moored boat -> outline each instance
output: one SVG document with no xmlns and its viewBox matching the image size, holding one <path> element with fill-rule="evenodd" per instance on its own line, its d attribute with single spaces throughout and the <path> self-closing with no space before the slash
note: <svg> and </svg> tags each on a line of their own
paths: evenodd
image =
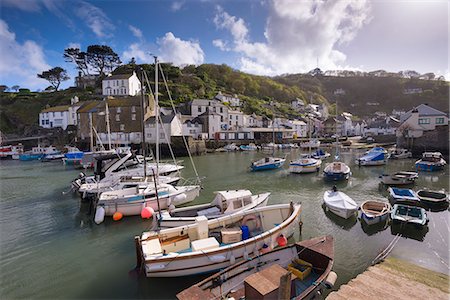
<svg viewBox="0 0 450 300">
<path fill-rule="evenodd" d="M 319 159 L 312 158 L 308 155 L 303 155 L 298 159 L 290 162 L 289 167 L 289 172 L 294 173 L 310 173 L 317 172 L 321 169 L 320 168 L 322 161 Z"/>
<path fill-rule="evenodd" d="M 389 196 L 389 200 L 390 200 L 392 204 L 399 203 L 401 203 L 413 205 L 419 205 L 420 203 L 420 199 L 419 199 L 414 191 L 410 189 L 404 189 L 392 187 L 388 187 Z"/>
<path fill-rule="evenodd" d="M 311 154 L 311 157 L 318 159 L 325 159 L 331 156 L 331 154 L 327 152 L 326 152 L 319 148 L 320 149 L 318 149 L 314 152 Z"/>
<path fill-rule="evenodd" d="M 402 171 L 389 175 L 390 174 L 384 174 L 380 176 L 381 180 L 382 183 L 386 185 L 405 185 L 414 184 L 416 179 L 418 178 L 418 173 L 416 172 Z"/>
<path fill-rule="evenodd" d="M 255 151 L 259 148 L 253 143 L 251 143 L 247 145 L 242 145 L 238 148 L 240 148 L 240 150 L 245 151 Z"/>
<path fill-rule="evenodd" d="M 337 190 L 337 189 L 334 185 L 333 189 L 325 192 L 323 198 L 325 204 L 328 209 L 333 213 L 342 218 L 347 219 L 355 215 L 356 211 L 357 213 L 358 206 L 354 200 L 344 193 Z"/>
<path fill-rule="evenodd" d="M 389 216 L 391 209 L 391 205 L 387 202 L 380 201 L 374 200 L 366 200 L 361 206 L 361 214 L 362 218 L 368 225 L 372 225 L 378 223 L 385 222 Z"/>
<path fill-rule="evenodd" d="M 422 190 L 417 191 L 417 197 L 419 198 L 421 202 L 425 202 L 429 204 L 443 204 L 447 203 L 449 199 L 447 194 L 443 191 Z"/>
<path fill-rule="evenodd" d="M 274 276 L 273 273 L 282 272 L 288 270 L 293 272 L 294 278 L 291 283 L 291 288 L 290 299 L 312 299 L 321 294 L 324 288 L 331 288 L 336 278 L 336 274 L 332 270 L 334 258 L 334 241 L 332 236 L 324 236 L 306 240 L 270 251 L 233 265 L 211 276 L 183 291 L 177 294 L 177 299 L 182 300 L 213 299 L 241 299 L 244 295 L 246 299 L 253 298 L 249 290 L 245 291 L 245 285 L 252 285 L 255 279 L 264 280 L 269 280 L 272 287 L 271 295 L 277 295 L 279 287 L 279 278 Z M 265 274 L 273 274 L 270 277 Z M 272 281 L 268 278 L 274 278 Z"/>
<path fill-rule="evenodd" d="M 391 212 L 391 218 L 394 223 L 398 222 L 420 226 L 425 226 L 428 222 L 427 215 L 425 209 L 420 207 L 412 206 L 401 204 L 395 204 Z"/>
<path fill-rule="evenodd" d="M 401 159 L 412 158 L 412 152 L 407 149 L 399 148 L 395 148 L 390 154 L 390 158 L 393 159 Z"/>
<path fill-rule="evenodd" d="M 323 171 L 325 179 L 333 181 L 348 180 L 350 176 L 351 172 L 350 171 L 350 167 L 344 163 L 339 161 L 335 161 L 331 163 L 330 163 L 325 167 Z"/>
<path fill-rule="evenodd" d="M 305 148 L 303 149 L 310 148 L 319 148 L 321 143 L 319 140 L 315 139 L 312 139 L 306 142 L 300 143 L 300 148 Z"/>
<path fill-rule="evenodd" d="M 440 152 L 424 152 L 421 159 L 417 161 L 416 160 L 415 166 L 418 171 L 435 171 L 442 170 L 447 163 Z"/>
<path fill-rule="evenodd" d="M 252 254 L 258 254 L 263 247 L 273 248 L 280 244 L 280 240 L 283 240 L 283 246 L 287 243 L 286 238 L 294 234 L 301 211 L 301 205 L 292 203 L 267 206 L 236 213 L 210 220 L 203 216 L 198 217 L 196 223 L 180 227 L 165 229 L 158 231 L 145 232 L 139 237 L 135 238 L 137 258 L 137 267 L 144 271 L 147 277 L 175 277 L 206 273 L 225 268 L 237 262 L 248 259 Z"/>
<path fill-rule="evenodd" d="M 81 165 L 82 160 L 84 155 L 84 152 L 80 151 L 78 148 L 74 147 L 67 146 L 66 148 L 67 152 L 64 154 L 63 163 L 65 165 Z"/>
<path fill-rule="evenodd" d="M 284 164 L 286 160 L 285 158 L 271 157 L 266 157 L 259 160 L 252 162 L 251 166 L 250 167 L 252 171 L 259 171 L 276 169 L 281 168 Z"/>
<path fill-rule="evenodd" d="M 386 164 L 388 158 L 388 154 L 386 150 L 384 148 L 380 147 L 375 147 L 368 151 L 361 157 L 357 159 L 356 158 L 356 163 L 360 166 L 374 166 Z"/>
<path fill-rule="evenodd" d="M 232 190 L 228 191 L 217 191 L 214 199 L 211 203 L 192 206 L 163 211 L 158 217 L 160 216 L 159 225 L 162 227 L 175 227 L 182 226 L 194 223 L 197 216 L 205 216 L 209 219 L 212 219 L 238 212 L 264 206 L 265 206 L 271 193 L 266 193 L 254 195 L 248 190 Z"/>
</svg>

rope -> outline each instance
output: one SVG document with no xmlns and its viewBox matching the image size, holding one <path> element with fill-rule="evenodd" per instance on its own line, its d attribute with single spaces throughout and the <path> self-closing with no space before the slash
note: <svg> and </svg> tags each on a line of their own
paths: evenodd
<svg viewBox="0 0 450 300">
<path fill-rule="evenodd" d="M 401 236 L 401 235 L 399 232 L 393 239 L 383 251 L 382 251 L 372 260 L 371 265 L 374 265 L 385 259 L 392 251 L 395 246 L 399 240 Z"/>
<path fill-rule="evenodd" d="M 184 135 L 182 135 L 182 138 L 192 165 L 194 171 L 198 181 L 199 182 L 201 183 L 201 181 L 193 160 L 192 156 L 190 152 L 189 146 Z M 174 113 L 176 114 L 176 110 L 167 82 L 163 71 L 161 66 L 159 66 L 165 86 L 167 91 L 172 108 Z M 181 128 L 182 128 L 181 120 L 177 120 L 180 124 Z"/>
</svg>

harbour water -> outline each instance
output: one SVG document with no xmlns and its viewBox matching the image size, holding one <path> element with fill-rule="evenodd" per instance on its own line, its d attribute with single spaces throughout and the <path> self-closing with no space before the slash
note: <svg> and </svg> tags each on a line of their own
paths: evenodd
<svg viewBox="0 0 450 300">
<path fill-rule="evenodd" d="M 0 161 L 1 190 L 0 211 L 0 299 L 29 298 L 50 298 L 54 299 L 79 298 L 139 298 L 162 299 L 174 298 L 176 293 L 200 280 L 201 276 L 185 278 L 157 279 L 137 278 L 128 272 L 135 266 L 135 253 L 133 237 L 150 228 L 151 223 L 136 217 L 114 222 L 109 218 L 100 225 L 94 224 L 87 212 L 87 207 L 81 206 L 77 194 L 62 194 L 68 190 L 70 181 L 79 174 L 79 170 L 64 167 L 59 163 Z M 271 192 L 270 203 L 302 202 L 302 233 L 295 233 L 294 240 L 305 239 L 319 235 L 332 234 L 335 239 L 335 261 L 334 270 L 338 275 L 337 288 L 366 269 L 379 252 L 386 248 L 398 232 L 398 228 L 389 226 L 373 228 L 367 228 L 356 218 L 346 221 L 332 215 L 322 207 L 322 194 L 334 184 L 324 182 L 321 172 L 316 174 L 294 175 L 289 173 L 286 164 L 282 170 L 259 172 L 249 172 L 250 161 L 263 157 L 262 153 L 216 153 L 193 158 L 200 176 L 204 177 L 202 194 L 192 204 L 211 202 L 214 196 L 213 191 L 246 188 L 254 193 Z M 430 221 L 426 230 L 409 229 L 401 232 L 402 237 L 394 249 L 392 255 L 442 273 L 449 274 L 449 210 L 428 212 Z M 352 168 L 352 177 L 348 182 L 338 183 L 338 188 L 345 192 L 359 204 L 368 199 L 384 199 L 387 195 L 386 188 L 379 184 L 379 175 L 404 170 L 414 170 L 414 159 L 391 161 L 385 166 L 371 167 L 357 167 L 354 160 L 363 150 L 348 150 L 341 153 L 342 159 Z M 449 170 L 447 165 L 444 171 L 420 174 L 414 189 L 428 188 L 449 190 Z M 194 173 L 188 159 L 184 159 L 186 168 L 181 175 L 186 178 L 193 177 Z M 277 154 L 287 155 L 288 161 L 297 157 L 299 149 Z"/>
</svg>

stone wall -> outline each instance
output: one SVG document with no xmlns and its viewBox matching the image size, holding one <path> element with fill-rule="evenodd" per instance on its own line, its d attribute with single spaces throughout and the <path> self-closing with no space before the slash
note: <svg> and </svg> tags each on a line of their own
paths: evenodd
<svg viewBox="0 0 450 300">
<path fill-rule="evenodd" d="M 437 126 L 436 130 L 424 132 L 424 135 L 418 138 L 410 139 L 406 138 L 402 136 L 397 138 L 397 147 L 402 148 L 407 148 L 411 150 L 414 156 L 420 157 L 423 152 L 428 151 L 439 151 L 445 156 L 448 162 L 449 150 L 449 125 L 444 125 L 442 126 Z"/>
</svg>

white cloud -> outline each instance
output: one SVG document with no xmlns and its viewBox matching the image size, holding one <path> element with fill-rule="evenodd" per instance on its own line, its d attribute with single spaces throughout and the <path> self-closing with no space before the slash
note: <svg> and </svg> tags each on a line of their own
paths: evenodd
<svg viewBox="0 0 450 300">
<path fill-rule="evenodd" d="M 232 50 L 228 47 L 227 46 L 227 42 L 220 39 L 216 39 L 212 41 L 213 45 L 223 51 L 229 51 Z"/>
<path fill-rule="evenodd" d="M 182 8 L 185 3 L 184 1 L 174 1 L 171 6 L 171 11 L 178 11 Z"/>
<path fill-rule="evenodd" d="M 114 26 L 104 12 L 99 8 L 87 2 L 81 1 L 83 2 L 78 3 L 77 7 L 75 10 L 75 12 L 79 18 L 86 22 L 87 26 L 92 30 L 97 37 L 102 38 L 107 38 L 112 36 L 112 32 L 115 28 Z"/>
<path fill-rule="evenodd" d="M 315 68 L 318 60 L 320 69 L 338 69 L 345 63 L 346 55 L 335 48 L 336 45 L 347 43 L 355 37 L 359 29 L 370 20 L 370 6 L 368 0 L 305 1 L 287 0 L 272 0 L 269 5 L 269 13 L 264 34 L 266 39 L 265 43 L 252 43 L 249 39 L 248 29 L 243 19 L 231 16 L 220 7 L 217 7 L 214 23 L 218 29 L 226 29 L 232 34 L 233 51 L 241 55 L 239 61 L 242 71 L 265 75 L 305 72 Z M 219 48 L 227 41 L 221 43 L 216 43 Z"/>
<path fill-rule="evenodd" d="M 7 23 L 0 19 L 0 54 L 2 58 L 0 61 L 0 71 L 2 84 L 8 81 L 12 84 L 34 89 L 39 88 L 46 84 L 45 80 L 37 78 L 37 74 L 42 72 L 51 68 L 46 62 L 42 47 L 35 42 L 30 40 L 28 40 L 21 44 L 17 42 L 15 33 L 10 31 Z"/>
<path fill-rule="evenodd" d="M 182 40 L 174 36 L 172 32 L 167 32 L 164 37 L 158 39 L 159 50 L 161 54 L 160 61 L 171 62 L 175 65 L 192 64 L 196 65 L 202 64 L 204 60 L 204 53 L 200 46 L 198 42 Z"/>
<path fill-rule="evenodd" d="M 122 58 L 125 64 L 126 63 L 133 58 L 135 58 L 138 63 L 151 63 L 153 59 L 153 58 L 147 50 L 147 47 L 140 43 L 134 43 L 129 46 L 127 50 L 123 52 L 122 57 Z"/>
<path fill-rule="evenodd" d="M 0 5 L 4 6 L 16 8 L 25 11 L 31 12 L 35 12 L 40 10 L 40 4 L 36 1 L 27 1 L 7 0 L 2 0 Z"/>
<path fill-rule="evenodd" d="M 140 29 L 135 27 L 131 25 L 129 25 L 129 29 L 132 33 L 133 35 L 139 39 L 142 39 L 143 35 L 141 30 Z"/>
</svg>

